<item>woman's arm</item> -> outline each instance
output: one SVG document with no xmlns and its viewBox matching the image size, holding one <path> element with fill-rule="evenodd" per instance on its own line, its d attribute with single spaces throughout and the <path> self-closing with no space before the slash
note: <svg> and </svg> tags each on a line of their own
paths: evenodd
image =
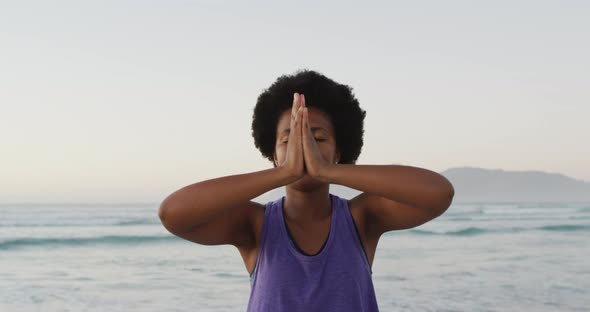
<svg viewBox="0 0 590 312">
<path fill-rule="evenodd" d="M 329 183 L 344 185 L 365 192 L 359 199 L 360 204 L 363 208 L 368 233 L 378 236 L 387 231 L 403 229 L 414 227 L 424 223 L 442 214 L 450 205 L 454 196 L 454 189 L 451 183 L 443 176 L 435 172 L 422 168 L 398 165 L 355 165 L 338 164 L 323 167 L 319 174 L 318 178 Z"/>
<path fill-rule="evenodd" d="M 175 234 L 187 232 L 207 223 L 219 216 L 231 214 L 230 210 L 234 210 L 233 215 L 240 215 L 240 207 L 245 207 L 248 201 L 268 191 L 289 183 L 294 179 L 282 166 L 255 172 L 228 176 L 203 181 L 186 186 L 174 192 L 164 199 L 159 208 L 159 216 L 162 223 L 168 230 Z M 226 220 L 231 223 L 231 218 Z"/>
</svg>

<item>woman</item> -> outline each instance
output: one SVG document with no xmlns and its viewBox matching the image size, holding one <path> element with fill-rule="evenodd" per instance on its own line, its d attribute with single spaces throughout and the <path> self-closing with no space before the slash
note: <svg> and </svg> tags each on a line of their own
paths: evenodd
<svg viewBox="0 0 590 312">
<path fill-rule="evenodd" d="M 164 226 L 173 234 L 196 243 L 207 245 L 232 244 L 239 250 L 251 279 L 251 291 L 247 311 L 379 311 L 371 277 L 373 260 L 379 238 L 384 232 L 415 227 L 440 216 L 450 205 L 455 192 L 451 183 L 438 173 L 421 168 L 397 165 L 355 165 L 363 144 L 363 123 L 366 112 L 362 110 L 350 87 L 338 83 L 315 71 L 303 70 L 291 75 L 281 76 L 259 96 L 254 112 L 252 127 L 255 144 L 264 157 L 273 162 L 273 168 L 250 173 L 227 176 L 191 184 L 172 193 L 160 205 L 159 216 Z M 329 184 L 337 184 L 360 190 L 362 194 L 348 200 L 329 193 Z M 286 186 L 286 195 L 264 205 L 251 201 L 256 197 L 280 186 Z"/>
</svg>

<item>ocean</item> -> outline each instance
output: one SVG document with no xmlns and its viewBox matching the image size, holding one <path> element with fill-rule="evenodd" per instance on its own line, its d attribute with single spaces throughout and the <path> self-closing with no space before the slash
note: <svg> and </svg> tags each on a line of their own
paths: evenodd
<svg viewBox="0 0 590 312">
<path fill-rule="evenodd" d="M 175 237 L 164 229 L 157 216 L 158 204 L 0 204 L 0 311 L 245 311 L 250 293 L 249 277 L 237 249 L 231 245 L 203 246 Z M 380 311 L 590 311 L 590 203 L 452 204 L 445 214 L 416 228 L 385 233 L 380 239 L 373 264 L 373 278 Z"/>
</svg>

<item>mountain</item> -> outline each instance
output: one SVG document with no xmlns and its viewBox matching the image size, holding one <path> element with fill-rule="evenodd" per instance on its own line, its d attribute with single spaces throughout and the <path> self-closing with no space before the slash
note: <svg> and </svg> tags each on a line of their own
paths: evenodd
<svg viewBox="0 0 590 312">
<path fill-rule="evenodd" d="M 539 171 L 507 171 L 500 169 L 487 169 L 471 167 L 458 167 L 448 169 L 439 173 L 444 176 L 453 184 L 456 193 L 452 203 L 471 202 L 492 202 L 496 203 L 509 202 L 590 202 L 590 182 L 574 179 L 562 174 Z"/>
</svg>

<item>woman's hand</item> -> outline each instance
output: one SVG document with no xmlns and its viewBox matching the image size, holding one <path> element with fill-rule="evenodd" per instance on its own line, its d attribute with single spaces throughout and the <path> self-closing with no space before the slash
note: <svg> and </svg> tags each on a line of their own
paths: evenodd
<svg viewBox="0 0 590 312">
<path fill-rule="evenodd" d="M 291 178 L 295 181 L 303 177 L 305 173 L 304 166 L 304 160 L 302 144 L 302 119 L 304 103 L 301 95 L 295 92 L 292 106 L 290 126 L 288 141 L 285 160 L 279 166 L 283 168 Z"/>
<path fill-rule="evenodd" d="M 326 182 L 328 181 L 322 177 L 321 173 L 327 168 L 333 164 L 324 159 L 316 142 L 309 123 L 309 118 L 308 109 L 305 105 L 305 97 L 303 97 L 302 105 L 303 103 L 302 134 L 304 160 L 307 173 L 314 178 Z"/>
</svg>

